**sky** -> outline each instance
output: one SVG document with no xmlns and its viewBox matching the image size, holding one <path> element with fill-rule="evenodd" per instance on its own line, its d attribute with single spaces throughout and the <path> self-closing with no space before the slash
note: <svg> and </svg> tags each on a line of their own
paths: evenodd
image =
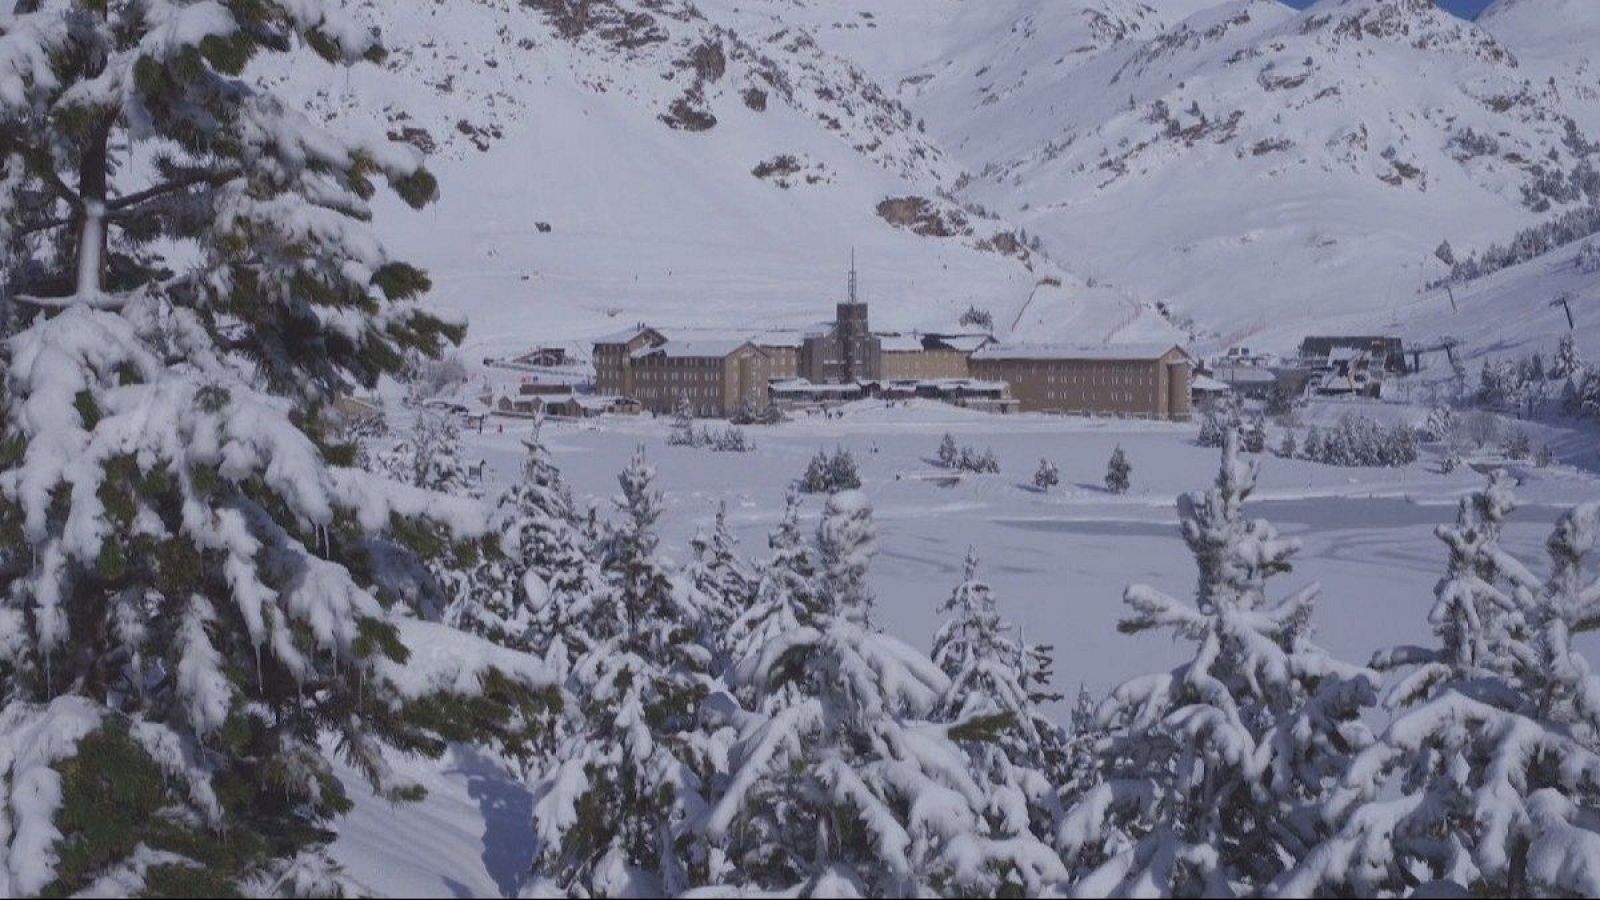
<svg viewBox="0 0 1600 900">
<path fill-rule="evenodd" d="M 1438 0 L 1440 6 L 1448 10 L 1464 17 L 1470 18 L 1476 15 L 1489 5 L 1492 0 Z M 1316 0 L 1284 0 L 1291 6 L 1298 8 L 1304 8 L 1310 6 Z"/>
</svg>

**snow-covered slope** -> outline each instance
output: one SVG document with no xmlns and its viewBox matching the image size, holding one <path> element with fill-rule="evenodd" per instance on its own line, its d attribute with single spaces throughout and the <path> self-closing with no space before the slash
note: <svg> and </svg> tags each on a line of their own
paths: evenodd
<svg viewBox="0 0 1600 900">
<path fill-rule="evenodd" d="M 1088 341 L 1198 336 L 1201 347 L 1239 342 L 1284 346 L 1327 326 L 1383 328 L 1445 270 L 1433 251 L 1446 239 L 1461 256 L 1586 199 L 1574 175 L 1600 167 L 1600 90 L 1591 57 L 1600 5 L 1589 0 L 1501 0 L 1477 25 L 1446 15 L 1427 0 L 1325 0 L 1300 13 L 1274 0 L 598 0 L 440 0 L 411 4 L 347 3 L 383 33 L 393 53 L 384 69 L 268 73 L 294 82 L 343 127 L 376 129 L 431 151 L 443 201 L 418 216 L 399 209 L 382 220 L 396 249 L 430 267 L 436 303 L 473 321 L 472 355 L 554 338 L 582 338 L 642 318 L 671 324 L 793 326 L 820 320 L 841 293 L 852 248 L 880 327 L 940 327 L 972 303 L 1030 339 Z"/>
<path fill-rule="evenodd" d="M 294 82 L 344 127 L 377 129 L 430 150 L 443 199 L 421 215 L 395 209 L 381 219 L 396 250 L 426 265 L 435 280 L 434 302 L 471 320 L 470 350 L 473 356 L 554 338 L 583 338 L 643 319 L 670 324 L 803 325 L 825 318 L 841 295 L 852 249 L 876 326 L 901 328 L 947 326 L 971 303 L 990 309 L 999 325 L 1035 326 L 1063 340 L 1145 339 L 1176 334 L 1162 318 L 1113 289 L 1094 288 L 1015 241 L 1012 224 L 942 198 L 960 172 L 919 128 L 914 116 L 862 69 L 819 46 L 803 28 L 741 28 L 737 16 L 719 22 L 691 3 L 602 0 L 584 5 L 508 0 L 450 0 L 415 4 L 350 4 L 360 16 L 381 29 L 393 54 L 385 67 L 357 70 L 323 89 L 321 71 L 268 73 Z"/>
<path fill-rule="evenodd" d="M 1600 130 L 1600 49 L 1600 4 L 1589 0 L 1496 0 L 1478 18 L 1476 23 L 1516 54 L 1536 88 L 1549 91 L 1563 102 L 1587 131 Z"/>
<path fill-rule="evenodd" d="M 1571 333 L 1581 354 L 1589 361 L 1600 360 L 1600 271 L 1589 269 L 1580 258 L 1584 246 L 1600 247 L 1600 238 L 1577 242 L 1454 289 L 1454 308 L 1446 290 L 1425 293 L 1403 308 L 1393 320 L 1399 332 L 1419 346 L 1436 346 L 1446 338 L 1457 340 L 1473 377 L 1483 359 L 1516 360 L 1537 353 L 1551 360 L 1562 336 Z M 1432 354 L 1424 380 L 1443 378 L 1449 370 L 1441 354 Z M 1570 325 L 1564 310 L 1552 303 L 1565 295 L 1574 317 Z"/>
<path fill-rule="evenodd" d="M 1587 134 L 1568 132 L 1565 107 L 1547 91 L 1531 89 L 1516 56 L 1486 31 L 1440 11 L 1430 0 L 1326 0 L 1299 14 L 1274 0 L 1242 0 L 1212 6 L 1153 34 L 1127 29 L 1076 65 L 1058 65 L 1062 43 L 1039 42 L 1028 59 L 1009 58 L 1008 73 L 963 98 L 933 80 L 904 86 L 905 101 L 929 121 L 929 132 L 974 175 L 961 196 L 1019 220 L 1062 264 L 1149 300 L 1162 300 L 1223 342 L 1287 343 L 1331 316 L 1358 315 L 1376 326 L 1442 269 L 1431 253 L 1443 239 L 1464 251 L 1505 236 L 1576 198 L 1563 197 L 1570 172 L 1596 151 Z"/>
</svg>

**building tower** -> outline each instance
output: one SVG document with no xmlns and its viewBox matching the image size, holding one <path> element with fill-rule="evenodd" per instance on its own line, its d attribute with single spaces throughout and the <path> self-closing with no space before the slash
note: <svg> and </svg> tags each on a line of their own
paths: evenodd
<svg viewBox="0 0 1600 900">
<path fill-rule="evenodd" d="M 840 380 L 846 384 L 881 378 L 881 343 L 873 335 L 870 329 L 867 304 L 859 299 L 854 249 L 847 283 L 847 300 L 837 305 L 835 329 L 839 358 L 841 365 Z"/>
</svg>

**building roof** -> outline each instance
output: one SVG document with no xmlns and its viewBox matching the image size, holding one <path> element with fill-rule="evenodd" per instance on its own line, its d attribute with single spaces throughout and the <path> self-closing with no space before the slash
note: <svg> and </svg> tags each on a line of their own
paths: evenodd
<svg viewBox="0 0 1600 900">
<path fill-rule="evenodd" d="M 667 358 L 705 358 L 722 359 L 745 347 L 754 347 L 751 341 L 745 338 L 704 338 L 692 340 L 670 340 L 662 345 L 640 349 L 633 354 L 634 358 L 660 355 Z"/>
<path fill-rule="evenodd" d="M 883 352 L 911 352 L 922 351 L 924 347 L 923 339 L 920 335 L 910 334 L 878 334 Z"/>
<path fill-rule="evenodd" d="M 1011 360 L 1094 360 L 1117 361 L 1151 361 L 1160 359 L 1175 350 L 1187 356 L 1186 351 L 1174 344 L 1122 344 L 1091 346 L 1079 346 L 1052 344 L 1029 344 L 1007 345 L 995 344 L 980 348 L 973 355 L 974 359 Z"/>
<path fill-rule="evenodd" d="M 935 338 L 939 344 L 949 347 L 951 349 L 971 353 L 975 352 L 986 346 L 993 344 L 996 340 L 989 334 L 956 334 L 954 335 L 936 335 Z"/>
<path fill-rule="evenodd" d="M 1274 371 L 1263 367 L 1249 366 L 1218 366 L 1215 370 L 1215 377 L 1224 382 L 1231 384 L 1255 383 L 1259 384 L 1276 382 L 1279 378 Z"/>
<path fill-rule="evenodd" d="M 793 378 L 794 379 L 775 380 L 770 383 L 769 393 L 808 393 L 819 394 L 823 393 L 842 394 L 858 393 L 862 390 L 859 384 L 816 383 L 805 379 Z"/>
<path fill-rule="evenodd" d="M 798 348 L 802 346 L 807 336 L 807 332 L 799 329 L 789 330 L 781 329 L 756 333 L 750 338 L 751 342 L 760 347 L 773 347 Z"/>
<path fill-rule="evenodd" d="M 648 326 L 640 324 L 627 329 L 608 333 L 595 338 L 593 344 L 626 344 L 642 334 L 655 330 Z"/>
</svg>

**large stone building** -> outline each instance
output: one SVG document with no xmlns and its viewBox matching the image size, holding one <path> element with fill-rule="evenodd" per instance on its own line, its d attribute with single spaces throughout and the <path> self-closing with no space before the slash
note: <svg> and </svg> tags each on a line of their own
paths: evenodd
<svg viewBox="0 0 1600 900">
<path fill-rule="evenodd" d="M 768 355 L 749 340 L 673 341 L 635 353 L 632 361 L 634 392 L 631 396 L 646 410 L 661 413 L 673 411 L 684 401 L 699 417 L 727 417 L 741 406 L 764 407 L 768 401 L 768 389 L 773 373 Z"/>
<path fill-rule="evenodd" d="M 885 380 L 908 380 L 962 379 L 971 376 L 969 359 L 972 352 L 994 341 L 986 335 L 940 335 L 913 333 L 907 334 L 885 335 L 881 337 L 881 377 Z"/>
<path fill-rule="evenodd" d="M 658 329 L 641 325 L 594 342 L 595 393 L 632 399 L 646 410 L 666 414 L 685 400 L 699 416 L 725 417 L 744 406 L 823 404 L 846 401 L 846 394 L 829 388 L 870 386 L 920 397 L 956 398 L 975 408 L 1088 414 L 1182 420 L 1190 417 L 1190 357 L 1177 345 L 1090 347 L 998 345 L 987 335 L 873 334 L 864 302 L 839 303 L 835 320 L 810 331 L 774 331 L 750 334 L 688 329 Z"/>
<path fill-rule="evenodd" d="M 835 321 L 819 333 L 806 336 L 800 350 L 799 363 L 799 376 L 816 383 L 848 384 L 882 377 L 882 340 L 870 330 L 867 304 L 859 302 L 838 303 Z"/>
<path fill-rule="evenodd" d="M 1192 361 L 1185 351 L 1176 345 L 1138 345 L 1087 347 L 1072 347 L 1053 345 L 990 345 L 979 350 L 970 357 L 973 377 L 1007 383 L 1024 411 L 1035 411 L 1182 420 L 1190 417 L 1189 381 Z"/>
<path fill-rule="evenodd" d="M 633 354 L 668 343 L 668 338 L 656 329 L 641 324 L 631 329 L 613 333 L 596 339 L 593 346 L 592 361 L 595 371 L 595 392 L 599 394 L 630 397 L 634 396 L 633 365 Z"/>
</svg>

